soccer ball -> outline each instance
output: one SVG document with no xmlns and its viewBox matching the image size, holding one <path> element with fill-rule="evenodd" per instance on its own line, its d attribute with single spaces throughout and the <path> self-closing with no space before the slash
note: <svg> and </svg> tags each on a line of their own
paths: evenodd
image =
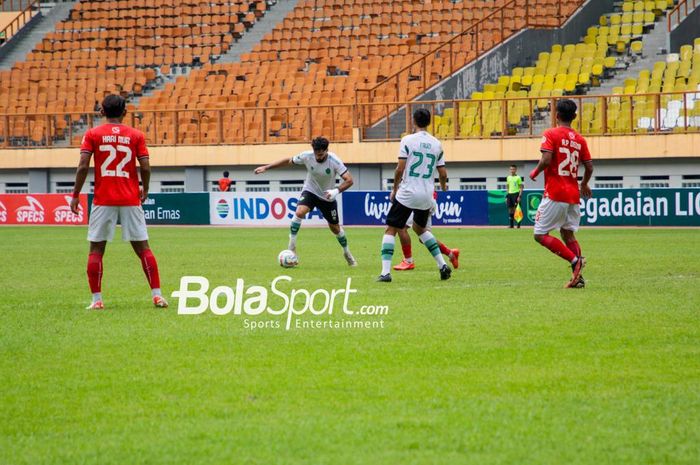
<svg viewBox="0 0 700 465">
<path fill-rule="evenodd" d="M 294 252 L 290 250 L 284 250 L 279 253 L 278 257 L 278 261 L 281 267 L 286 268 L 291 268 L 297 266 L 299 262 L 298 258 Z"/>
</svg>

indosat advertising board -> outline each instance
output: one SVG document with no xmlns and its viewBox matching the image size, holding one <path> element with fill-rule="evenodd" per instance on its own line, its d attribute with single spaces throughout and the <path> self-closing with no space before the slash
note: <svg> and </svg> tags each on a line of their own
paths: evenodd
<svg viewBox="0 0 700 465">
<path fill-rule="evenodd" d="M 300 192 L 288 193 L 281 192 L 245 193 L 220 192 L 210 194 L 209 205 L 209 213 L 211 225 L 264 226 L 274 226 L 287 227 L 294 214 L 299 198 Z M 314 209 L 306 216 L 305 225 L 326 225 L 326 222 L 318 209 Z M 340 217 L 342 218 L 342 196 L 337 197 Z"/>
</svg>

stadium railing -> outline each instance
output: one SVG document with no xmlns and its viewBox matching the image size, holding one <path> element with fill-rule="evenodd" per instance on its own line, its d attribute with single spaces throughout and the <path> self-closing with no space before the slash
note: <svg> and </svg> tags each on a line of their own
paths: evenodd
<svg viewBox="0 0 700 465">
<path fill-rule="evenodd" d="M 639 94 L 583 95 L 472 100 L 415 101 L 401 104 L 398 112 L 391 113 L 391 109 L 397 106 L 396 102 L 374 103 L 362 103 L 357 105 L 360 139 L 364 141 L 393 141 L 412 131 L 411 113 L 419 107 L 428 108 L 433 116 L 429 131 L 441 139 L 495 139 L 539 137 L 546 128 L 556 125 L 554 108 L 558 99 L 567 98 L 576 101 L 579 111 L 572 127 L 585 135 L 630 135 L 700 132 L 700 90 L 695 91 Z M 377 113 L 383 110 L 384 116 L 380 123 L 368 124 L 366 116 L 369 112 Z"/>
<path fill-rule="evenodd" d="M 691 12 L 700 4 L 700 0 L 682 0 L 678 2 L 678 3 L 668 15 L 668 24 L 667 28 L 669 33 L 680 24 L 684 18 L 688 16 L 689 12 Z"/>
<path fill-rule="evenodd" d="M 34 2 L 31 0 L 0 0 L 0 11 L 17 11 L 24 10 L 27 4 L 28 5 Z"/>
<path fill-rule="evenodd" d="M 40 6 L 40 0 L 34 0 L 29 2 L 25 8 L 20 11 L 17 15 L 4 29 L 0 30 L 0 36 L 3 40 L 0 46 L 3 46 L 10 41 L 15 34 L 31 20 L 34 11 L 38 11 Z M 18 8 L 23 3 L 18 1 Z M 10 10 L 14 12 L 18 10 Z M 15 5 L 11 5 L 12 8 Z"/>
<path fill-rule="evenodd" d="M 364 103 L 379 99 L 386 102 L 399 101 L 408 93 L 401 90 L 410 88 L 412 82 L 418 82 L 420 86 L 419 93 L 427 89 L 500 44 L 506 39 L 526 27 L 543 28 L 560 28 L 573 12 L 586 0 L 573 0 L 564 6 L 561 1 L 551 6 L 551 11 L 545 11 L 545 15 L 533 14 L 537 7 L 531 0 L 510 0 L 490 14 L 395 73 L 369 89 L 357 89 L 356 94 L 356 103 Z M 443 55 L 447 55 L 447 62 L 444 63 Z"/>
<path fill-rule="evenodd" d="M 494 139 L 538 137 L 547 128 L 555 124 L 553 109 L 559 96 L 498 99 L 361 103 L 354 105 L 333 105 L 250 108 L 140 110 L 128 112 L 125 123 L 144 131 L 149 145 L 159 146 L 221 145 L 301 143 L 321 134 L 336 142 L 352 142 L 357 130 L 362 141 L 394 141 L 412 130 L 410 116 L 415 108 L 427 107 L 434 116 L 429 130 L 440 139 Z M 584 95 L 564 96 L 575 101 L 579 107 L 579 116 L 572 126 L 585 135 L 631 135 L 700 132 L 700 90 L 681 92 L 592 96 Z M 88 128 L 105 122 L 94 113 L 65 112 L 49 114 L 0 114 L 0 148 L 78 147 L 82 136 Z M 372 111 L 384 114 L 383 122 L 372 124 L 363 116 Z M 315 115 L 328 110 L 332 116 L 331 122 L 320 121 Z M 338 127 L 334 122 L 347 119 L 347 128 Z M 391 113 L 398 104 L 400 113 Z"/>
<path fill-rule="evenodd" d="M 144 132 L 149 145 L 183 146 L 188 145 L 225 145 L 248 144 L 295 143 L 311 140 L 313 135 L 325 134 L 336 142 L 352 142 L 353 104 L 342 105 L 333 105 L 273 107 L 237 107 L 210 109 L 191 109 L 135 110 L 128 112 L 124 122 Z M 105 122 L 96 112 L 62 112 L 58 113 L 14 114 L 0 114 L 0 147 L 8 148 L 75 147 L 80 146 L 82 135 L 90 128 Z M 347 128 L 335 124 L 347 119 Z M 322 110 L 325 116 L 323 120 L 317 116 Z"/>
</svg>

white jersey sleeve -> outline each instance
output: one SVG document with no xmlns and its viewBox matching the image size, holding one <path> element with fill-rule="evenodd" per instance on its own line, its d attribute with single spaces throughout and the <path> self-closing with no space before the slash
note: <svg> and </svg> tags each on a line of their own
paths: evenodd
<svg viewBox="0 0 700 465">
<path fill-rule="evenodd" d="M 407 137 L 405 137 L 401 139 L 400 148 L 398 156 L 399 159 L 407 159 L 410 153 L 410 149 L 408 144 L 407 141 Z"/>
<path fill-rule="evenodd" d="M 344 174 L 348 171 L 348 169 L 340 159 L 334 156 L 331 158 L 331 162 L 335 172 L 338 176 L 342 176 Z"/>
<path fill-rule="evenodd" d="M 308 160 L 309 153 L 310 152 L 307 151 L 299 153 L 292 158 L 292 163 L 298 165 L 306 165 L 307 160 Z"/>
<path fill-rule="evenodd" d="M 438 159 L 436 165 L 436 167 L 444 167 L 445 165 L 445 159 L 443 149 L 440 142 L 439 147 L 439 152 Z"/>
</svg>

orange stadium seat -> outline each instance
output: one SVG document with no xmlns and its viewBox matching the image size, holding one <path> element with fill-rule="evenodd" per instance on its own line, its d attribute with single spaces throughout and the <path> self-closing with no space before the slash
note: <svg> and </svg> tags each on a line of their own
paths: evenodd
<svg viewBox="0 0 700 465">
<path fill-rule="evenodd" d="M 304 0 L 248 54 L 242 54 L 240 64 L 209 64 L 151 96 L 142 100 L 141 109 L 155 108 L 164 94 L 168 100 L 180 102 L 180 97 L 187 91 L 186 108 L 204 108 L 318 105 L 350 104 L 355 101 L 355 89 L 374 85 L 406 66 L 441 43 L 486 17 L 506 1 L 468 1 L 396 2 L 388 0 L 339 1 L 335 0 Z M 352 115 L 350 107 L 338 107 L 333 111 L 329 108 L 315 109 L 311 120 L 312 132 L 319 130 L 336 139 L 349 140 L 352 133 Z M 287 123 L 280 125 L 267 125 L 266 141 L 300 140 L 308 136 L 309 127 L 298 127 L 305 124 L 305 116 L 292 109 Z M 495 25 L 482 36 L 483 43 L 498 43 L 516 30 L 507 30 L 503 36 Z M 419 81 L 408 82 L 402 89 L 402 99 L 410 99 L 424 90 Z M 223 142 L 228 143 L 241 138 L 253 141 L 256 134 L 250 129 L 244 136 L 226 131 Z M 562 7 L 569 15 L 578 7 L 579 2 L 563 0 Z M 439 75 L 435 78 L 445 77 L 449 73 L 445 56 Z M 557 8 L 558 0 L 538 0 L 534 2 Z M 222 84 L 210 78 L 220 74 L 226 76 Z M 147 117 L 144 121 L 147 132 L 150 127 Z M 187 129 L 181 128 L 184 137 Z M 468 52 L 457 49 L 456 53 Z"/>
<path fill-rule="evenodd" d="M 96 104 L 105 94 L 115 92 L 127 97 L 137 96 L 154 85 L 158 73 L 169 74 L 174 66 L 199 66 L 210 62 L 229 49 L 235 38 L 252 25 L 267 8 L 265 2 L 251 2 L 240 0 L 135 0 L 101 1 L 94 0 L 76 3 L 67 20 L 57 24 L 54 32 L 48 33 L 23 62 L 16 63 L 9 71 L 0 72 L 0 80 L 3 84 L 0 94 L 0 113 L 49 113 L 74 112 L 84 114 L 70 118 L 73 123 L 87 123 L 85 115 L 93 112 Z M 27 121 L 26 130 L 11 135 L 16 138 L 30 137 L 32 141 L 63 138 L 65 129 L 59 129 L 63 124 L 49 124 L 46 117 Z"/>
<path fill-rule="evenodd" d="M 238 63 L 222 64 L 213 63 L 267 10 L 267 3 L 236 0 L 127 0 L 105 1 L 92 0 L 77 3 L 66 21 L 58 24 L 22 63 L 17 63 L 10 72 L 0 73 L 0 80 L 11 83 L 0 91 L 0 111 L 27 113 L 75 111 L 77 115 L 59 124 L 40 117 L 23 130 L 26 137 L 67 137 L 87 123 L 96 103 L 107 93 L 117 92 L 125 96 L 139 96 L 152 88 L 159 74 L 169 75 L 180 66 L 192 70 L 187 77 L 181 76 L 151 95 L 141 97 L 134 114 L 135 122 L 153 143 L 218 143 L 302 140 L 319 131 L 339 141 L 352 138 L 352 105 L 356 89 L 376 85 L 467 28 L 481 20 L 480 38 L 482 50 L 498 44 L 520 29 L 516 11 L 504 10 L 504 22 L 492 14 L 508 0 L 466 0 L 457 3 L 447 0 L 397 2 L 392 0 L 303 0 Z M 454 71 L 454 61 L 462 64 L 476 56 L 470 45 L 456 43 L 451 51 L 431 56 L 428 76 L 422 76 L 418 66 L 399 83 L 398 92 L 387 86 L 374 97 L 378 99 L 409 100 L 425 90 L 422 81 L 442 79 Z M 571 15 L 582 2 L 578 0 L 532 0 L 530 4 L 535 24 L 546 24 L 550 16 Z M 310 116 L 299 105 L 321 105 Z M 155 114 L 153 110 L 189 110 L 170 114 Z M 256 109 L 261 106 L 282 108 L 278 111 Z M 248 110 L 226 110 L 234 107 Z"/>
</svg>

